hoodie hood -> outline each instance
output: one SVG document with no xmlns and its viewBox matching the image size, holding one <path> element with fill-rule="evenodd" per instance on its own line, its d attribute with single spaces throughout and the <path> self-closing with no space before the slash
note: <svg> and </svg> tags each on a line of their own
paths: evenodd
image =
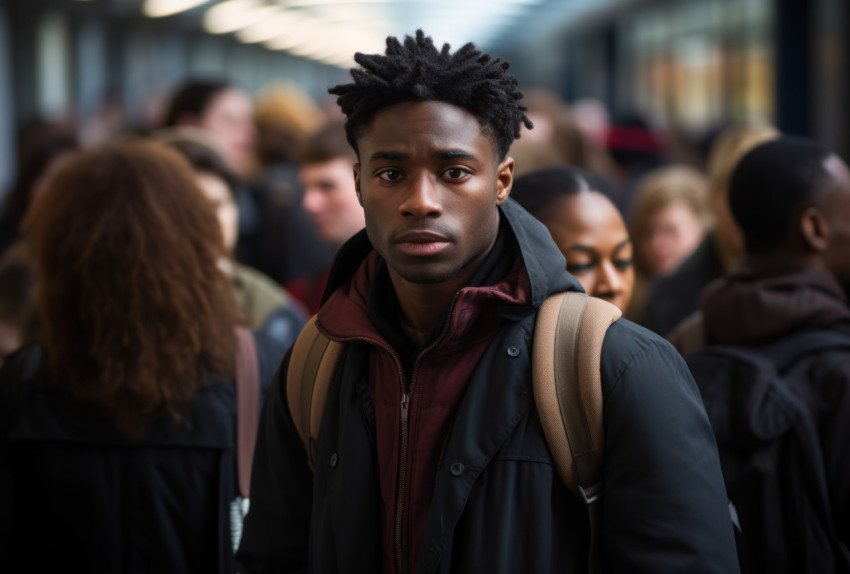
<svg viewBox="0 0 850 574">
<path fill-rule="evenodd" d="M 701 304 L 707 341 L 717 344 L 752 345 L 763 344 L 797 331 L 830 327 L 838 323 L 850 323 L 850 314 L 843 290 L 837 281 L 828 273 L 815 269 L 789 270 L 778 270 L 768 273 L 755 271 L 747 267 L 742 267 L 737 271 L 710 284 L 705 290 Z"/>
</svg>

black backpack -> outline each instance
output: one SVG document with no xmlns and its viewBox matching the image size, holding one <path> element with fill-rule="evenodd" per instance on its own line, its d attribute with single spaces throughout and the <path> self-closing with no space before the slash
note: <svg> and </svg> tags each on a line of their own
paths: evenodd
<svg viewBox="0 0 850 574">
<path fill-rule="evenodd" d="M 826 470 L 811 398 L 809 377 L 812 367 L 830 350 L 850 349 L 850 336 L 832 331 L 805 331 L 761 348 L 709 345 L 690 354 L 686 360 L 699 388 L 716 438 L 727 492 L 732 505 L 742 573 L 798 574 L 821 574 L 850 571 L 850 552 L 835 532 L 826 478 Z"/>
</svg>

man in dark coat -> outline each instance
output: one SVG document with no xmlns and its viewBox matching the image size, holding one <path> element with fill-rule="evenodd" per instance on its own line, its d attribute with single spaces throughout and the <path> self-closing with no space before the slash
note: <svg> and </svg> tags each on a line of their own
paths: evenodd
<svg viewBox="0 0 850 574">
<path fill-rule="evenodd" d="M 532 392 L 531 341 L 537 309 L 549 293 L 582 288 L 565 270 L 565 260 L 544 227 L 509 198 L 514 164 L 507 151 L 523 123 L 530 126 L 508 65 L 467 45 L 451 55 L 447 46 L 440 52 L 420 30 L 414 38 L 388 39 L 386 55 L 358 55 L 352 83 L 332 88 L 347 119 L 347 135 L 359 158 L 353 169 L 357 193 L 366 215 L 366 229 L 346 243 L 336 257 L 316 325 L 325 336 L 347 344 L 326 403 L 313 474 L 285 399 L 287 359 L 274 379 L 262 418 L 253 468 L 252 503 L 238 557 L 243 572 L 587 572 L 590 535 L 587 510 L 558 477 L 542 428 Z M 733 533 L 711 428 L 685 364 L 665 341 L 623 319 L 611 325 L 603 343 L 601 363 L 605 434 L 604 473 L 599 537 L 603 568 L 609 572 L 738 572 Z"/>
<path fill-rule="evenodd" d="M 745 257 L 737 269 L 708 286 L 703 297 L 701 317 L 679 333 L 676 343 L 685 354 L 705 344 L 758 348 L 778 342 L 805 331 L 838 332 L 850 336 L 850 313 L 846 297 L 850 281 L 850 174 L 842 159 L 812 140 L 786 137 L 758 145 L 743 158 L 732 176 L 729 195 L 731 210 L 744 235 Z M 805 356 L 789 368 L 806 373 L 801 387 L 791 385 L 810 408 L 817 425 L 823 454 L 831 519 L 828 529 L 834 531 L 843 549 L 835 550 L 835 567 L 812 567 L 812 557 L 793 553 L 802 546 L 799 540 L 788 540 L 787 572 L 821 571 L 838 572 L 850 571 L 850 353 L 845 349 L 825 349 Z M 786 500 L 774 500 L 776 507 L 791 504 Z"/>
</svg>

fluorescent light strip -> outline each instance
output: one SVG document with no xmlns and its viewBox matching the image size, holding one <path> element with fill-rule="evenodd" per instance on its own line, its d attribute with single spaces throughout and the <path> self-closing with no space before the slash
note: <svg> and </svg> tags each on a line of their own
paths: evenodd
<svg viewBox="0 0 850 574">
<path fill-rule="evenodd" d="M 143 8 L 143 12 L 147 17 L 156 18 L 170 16 L 190 9 L 200 5 L 209 0 L 146 0 Z"/>
</svg>

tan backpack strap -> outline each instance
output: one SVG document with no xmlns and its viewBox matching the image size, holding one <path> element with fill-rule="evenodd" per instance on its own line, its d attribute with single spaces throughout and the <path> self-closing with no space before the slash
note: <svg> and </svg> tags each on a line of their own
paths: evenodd
<svg viewBox="0 0 850 574">
<path fill-rule="evenodd" d="M 587 504 L 590 518 L 591 545 L 589 563 L 589 572 L 601 572 L 601 563 L 598 550 L 598 508 L 597 501 L 602 489 L 602 462 L 604 440 L 602 387 L 600 365 L 602 342 L 609 326 L 621 316 L 621 312 L 616 306 L 578 292 L 566 292 L 553 295 L 545 300 L 539 311 L 535 329 L 533 352 L 533 381 L 535 398 L 546 438 L 553 456 L 553 460 L 560 477 L 573 493 Z"/>
<path fill-rule="evenodd" d="M 320 332 L 316 325 L 315 314 L 304 327 L 293 345 L 287 372 L 287 398 L 292 419 L 305 447 L 311 469 L 315 469 L 316 452 L 320 428 L 330 385 L 344 349 L 344 344 L 331 341 Z"/>
<path fill-rule="evenodd" d="M 239 492 L 243 498 L 249 498 L 251 467 L 259 421 L 260 397 L 260 376 L 256 346 L 252 333 L 246 328 L 237 326 L 236 331 L 238 345 L 236 365 L 237 441 L 237 468 Z"/>
</svg>

